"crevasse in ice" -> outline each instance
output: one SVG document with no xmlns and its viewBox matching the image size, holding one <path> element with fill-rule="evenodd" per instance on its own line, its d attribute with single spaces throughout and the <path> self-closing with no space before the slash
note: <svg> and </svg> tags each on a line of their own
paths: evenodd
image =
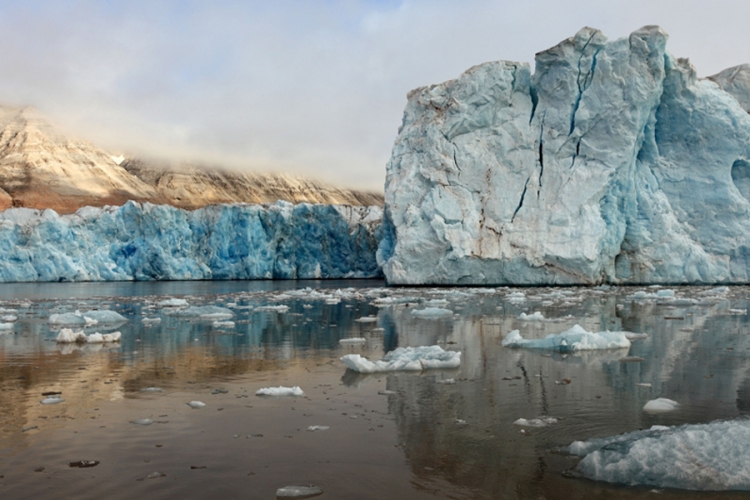
<svg viewBox="0 0 750 500">
<path fill-rule="evenodd" d="M 377 254 L 390 284 L 506 284 L 689 283 L 750 282 L 750 116 L 745 108 L 750 91 L 750 71 L 744 66 L 701 80 L 688 61 L 666 53 L 667 34 L 657 26 L 646 26 L 621 39 L 610 41 L 599 31 L 588 27 L 556 46 L 537 54 L 534 74 L 526 63 L 499 61 L 474 66 L 457 79 L 411 91 L 387 170 L 383 238 Z"/>
<path fill-rule="evenodd" d="M 193 211 L 188 211 L 166 206 L 129 202 L 121 207 L 83 208 L 74 214 L 61 216 L 50 210 L 10 209 L 0 213 L 0 282 L 237 279 L 355 278 L 381 276 L 375 257 L 382 214 L 381 207 L 363 207 L 278 203 L 271 205 L 216 205 Z"/>
</svg>

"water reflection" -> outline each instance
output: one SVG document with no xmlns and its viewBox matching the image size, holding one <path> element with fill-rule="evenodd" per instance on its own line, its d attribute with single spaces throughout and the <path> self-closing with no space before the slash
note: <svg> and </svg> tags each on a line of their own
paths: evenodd
<svg viewBox="0 0 750 500">
<path fill-rule="evenodd" d="M 750 381 L 748 297 L 745 289 L 678 288 L 675 296 L 658 296 L 647 289 L 384 289 L 379 282 L 350 283 L 312 283 L 313 288 L 274 283 L 164 284 L 169 295 L 159 295 L 154 284 L 100 284 L 73 298 L 53 299 L 56 289 L 24 284 L 12 295 L 5 286 L 1 312 L 18 316 L 11 330 L 0 335 L 0 444 L 3 449 L 30 446 L 29 436 L 65 427 L 74 419 L 90 418 L 99 401 L 141 402 L 145 386 L 185 392 L 226 383 L 277 379 L 287 374 L 324 373 L 326 384 L 339 385 L 342 396 L 375 401 L 380 385 L 394 394 L 387 396 L 387 408 L 395 422 L 394 442 L 405 457 L 416 490 L 435 494 L 435 480 L 455 486 L 462 495 L 485 498 L 571 498 L 603 493 L 617 497 L 638 496 L 642 491 L 562 478 L 562 472 L 575 464 L 575 460 L 554 451 L 572 441 L 612 435 L 661 424 L 697 423 L 740 416 L 750 411 Z M 377 358 L 399 346 L 436 345 L 462 351 L 462 367 L 457 370 L 367 376 L 344 370 L 337 358 L 353 352 Z M 578 323 L 588 331 L 621 330 L 649 334 L 645 339 L 634 341 L 630 349 L 566 354 L 503 348 L 500 343 L 510 330 L 519 329 L 524 337 L 539 338 L 568 329 Z M 50 314 L 110 308 L 126 317 L 120 344 L 60 345 L 54 341 L 57 330 L 47 323 Z M 217 306 L 232 310 L 231 326 L 210 318 L 184 317 L 160 303 L 169 297 L 182 298 L 191 306 Z M 680 402 L 680 410 L 655 416 L 642 412 L 645 402 L 663 396 Z M 513 424 L 519 418 L 531 419 L 548 416 L 559 421 L 542 428 L 521 428 Z M 430 319 L 412 314 L 426 305 L 452 310 L 453 314 Z M 51 408 L 38 404 L 44 392 L 61 392 L 67 403 Z M 364 345 L 341 345 L 340 339 L 365 337 Z M 545 320 L 525 321 L 518 316 L 539 311 Z M 105 324 L 86 327 L 87 333 L 107 330 Z M 363 437 L 343 434 L 345 438 L 357 441 Z"/>
</svg>

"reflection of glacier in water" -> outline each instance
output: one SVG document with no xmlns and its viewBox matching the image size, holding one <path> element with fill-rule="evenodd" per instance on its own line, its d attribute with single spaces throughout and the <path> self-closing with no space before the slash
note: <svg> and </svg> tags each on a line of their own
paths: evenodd
<svg viewBox="0 0 750 500">
<path fill-rule="evenodd" d="M 122 412 L 142 401 L 142 388 L 159 387 L 158 397 L 187 393 L 182 399 L 207 401 L 209 411 L 189 417 L 209 419 L 212 411 L 207 388 L 221 388 L 221 384 L 301 385 L 307 400 L 320 405 L 320 412 L 296 426 L 304 430 L 311 425 L 331 426 L 323 435 L 361 444 L 366 459 L 368 446 L 391 439 L 405 457 L 414 488 L 439 496 L 448 484 L 462 495 L 497 498 L 571 498 L 602 492 L 635 498 L 644 491 L 564 478 L 563 472 L 574 469 L 579 459 L 560 452 L 573 442 L 606 437 L 659 425 L 672 426 L 737 418 L 748 413 L 750 394 L 747 294 L 744 289 L 679 288 L 672 292 L 633 288 L 439 289 L 383 288 L 381 282 L 238 283 L 202 283 L 30 286 L 2 290 L 0 313 L 11 326 L 0 333 L 0 425 L 12 443 L 39 430 L 20 431 L 43 423 L 39 402 L 42 391 L 63 391 L 66 402 L 54 410 L 91 412 L 97 401 L 123 401 Z M 364 375 L 346 370 L 339 357 L 355 353 L 376 360 L 397 347 L 436 346 L 462 353 L 459 369 Z M 625 349 L 565 353 L 505 348 L 500 343 L 513 329 L 532 340 L 569 330 L 577 324 L 589 332 L 622 331 L 648 334 Z M 126 317 L 120 345 L 56 345 L 57 326 L 49 324 L 50 315 L 108 309 Z M 329 400 L 339 393 L 352 403 L 339 414 L 367 416 L 358 408 L 384 401 L 395 425 L 392 436 L 360 435 L 328 420 Z M 646 402 L 663 396 L 681 403 L 677 411 L 653 415 L 642 411 Z M 322 370 L 319 393 L 298 374 Z M 266 418 L 283 422 L 290 416 L 269 406 Z M 105 324 L 83 327 L 87 334 L 107 331 Z M 149 417 L 158 422 L 161 409 L 152 414 L 135 414 L 130 420 Z M 512 425 L 521 419 L 545 424 L 535 427 Z M 213 446 L 196 435 L 196 446 Z M 432 308 L 447 312 L 414 313 Z M 339 343 L 356 337 L 364 342 Z M 322 439 L 316 446 L 332 446 Z M 254 412 L 251 422 L 263 417 Z"/>
</svg>

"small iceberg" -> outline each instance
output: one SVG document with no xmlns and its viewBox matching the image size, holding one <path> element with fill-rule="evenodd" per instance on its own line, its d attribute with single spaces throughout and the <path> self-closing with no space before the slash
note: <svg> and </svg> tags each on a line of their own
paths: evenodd
<svg viewBox="0 0 750 500">
<path fill-rule="evenodd" d="M 446 317 L 453 315 L 453 311 L 447 309 L 436 307 L 427 307 L 427 308 L 411 311 L 412 315 L 421 318 L 434 319 Z"/>
<path fill-rule="evenodd" d="M 643 411 L 654 414 L 657 413 L 664 413 L 676 410 L 679 406 L 678 402 L 665 398 L 657 398 L 657 399 L 648 401 L 644 407 Z"/>
<path fill-rule="evenodd" d="M 551 334 L 542 339 L 524 339 L 517 330 L 511 331 L 501 343 L 506 347 L 517 347 L 552 350 L 562 352 L 570 352 L 586 350 L 599 350 L 629 348 L 631 343 L 624 332 L 611 332 L 607 331 L 596 333 L 588 332 L 579 325 L 575 325 L 570 329 L 559 334 Z"/>
<path fill-rule="evenodd" d="M 81 313 L 85 320 L 88 319 L 88 323 L 97 322 L 94 324 L 118 324 L 127 322 L 127 319 L 115 311 L 108 310 L 93 310 Z"/>
<path fill-rule="evenodd" d="M 162 307 L 173 308 L 180 308 L 189 306 L 188 302 L 184 299 L 170 298 L 171 299 L 162 300 L 157 304 Z"/>
<path fill-rule="evenodd" d="M 378 318 L 376 317 L 378 316 L 365 316 L 354 320 L 354 322 L 367 323 L 376 322 Z"/>
<path fill-rule="evenodd" d="M 301 396 L 305 393 L 299 386 L 287 387 L 280 386 L 278 387 L 272 387 L 259 389 L 255 394 L 259 396 Z"/>
<path fill-rule="evenodd" d="M 231 319 L 236 315 L 229 309 L 217 306 L 191 306 L 184 309 L 173 310 L 166 310 L 168 314 L 181 317 L 194 318 L 206 321 L 213 321 Z"/>
<path fill-rule="evenodd" d="M 277 490 L 276 495 L 277 498 L 309 498 L 321 495 L 324 491 L 318 487 L 310 485 L 311 486 L 286 486 Z"/>
<path fill-rule="evenodd" d="M 386 354 L 381 360 L 373 362 L 357 354 L 344 355 L 340 360 L 351 370 L 362 373 L 370 373 L 396 371 L 421 371 L 427 369 L 456 368 L 460 366 L 461 352 L 453 351 L 446 351 L 437 346 L 411 347 L 399 348 Z"/>
<path fill-rule="evenodd" d="M 328 426 L 316 425 L 312 425 L 308 427 L 307 430 L 312 432 L 319 431 L 324 431 L 330 429 L 330 427 Z"/>
<path fill-rule="evenodd" d="M 553 417 L 539 417 L 541 418 L 530 419 L 520 418 L 513 422 L 514 425 L 525 427 L 539 428 L 548 426 L 549 425 L 558 423 L 558 419 Z"/>
<path fill-rule="evenodd" d="M 192 401 L 186 404 L 193 409 L 200 409 L 205 407 L 207 405 L 206 404 L 200 401 Z"/>
<path fill-rule="evenodd" d="M 366 343 L 366 339 L 364 338 L 358 337 L 360 338 L 354 337 L 356 338 L 350 338 L 340 339 L 339 342 L 341 344 L 355 344 Z"/>
<path fill-rule="evenodd" d="M 527 321 L 534 322 L 545 321 L 545 317 L 544 316 L 541 312 L 537 311 L 533 313 L 528 315 L 527 314 L 523 312 L 519 315 L 518 319 L 522 321 Z"/>
<path fill-rule="evenodd" d="M 750 491 L 750 448 L 746 445 L 750 440 L 750 420 L 743 419 L 673 427 L 655 426 L 648 430 L 633 432 L 608 438 L 574 442 L 568 448 L 569 453 L 584 457 L 571 473 L 590 479 L 625 485 L 705 491 Z"/>
<path fill-rule="evenodd" d="M 79 343 L 77 344 L 88 343 L 94 344 L 99 343 L 113 343 L 121 341 L 121 332 L 118 331 L 110 333 L 102 334 L 97 332 L 87 336 L 82 330 L 75 331 L 68 328 L 62 328 L 56 338 L 56 343 L 66 344 Z"/>
<path fill-rule="evenodd" d="M 61 396 L 57 395 L 53 395 L 45 398 L 40 401 L 41 404 L 46 405 L 57 404 L 61 403 L 65 401 Z"/>
</svg>

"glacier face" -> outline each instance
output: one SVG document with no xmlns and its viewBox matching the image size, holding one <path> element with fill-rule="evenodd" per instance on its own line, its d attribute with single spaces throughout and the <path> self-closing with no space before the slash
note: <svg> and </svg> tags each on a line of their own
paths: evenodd
<svg viewBox="0 0 750 500">
<path fill-rule="evenodd" d="M 214 205 L 190 212 L 169 206 L 129 202 L 120 207 L 82 208 L 74 214 L 60 216 L 52 210 L 10 209 L 0 213 L 0 282 L 155 280 L 253 279 L 363 278 L 382 276 L 375 257 L 381 229 L 382 209 L 378 207 L 363 207 L 278 203 L 271 205 Z"/>
<path fill-rule="evenodd" d="M 411 91 L 387 172 L 383 237 L 377 258 L 390 284 L 510 284 L 683 283 L 750 282 L 750 116 L 744 108 L 750 87 L 745 67 L 734 68 L 706 80 L 699 79 L 689 62 L 666 53 L 667 34 L 658 27 L 648 26 L 612 43 L 598 30 L 586 28 L 556 46 L 537 55 L 534 75 L 526 64 L 501 61 L 474 66 L 456 80 Z"/>
</svg>

